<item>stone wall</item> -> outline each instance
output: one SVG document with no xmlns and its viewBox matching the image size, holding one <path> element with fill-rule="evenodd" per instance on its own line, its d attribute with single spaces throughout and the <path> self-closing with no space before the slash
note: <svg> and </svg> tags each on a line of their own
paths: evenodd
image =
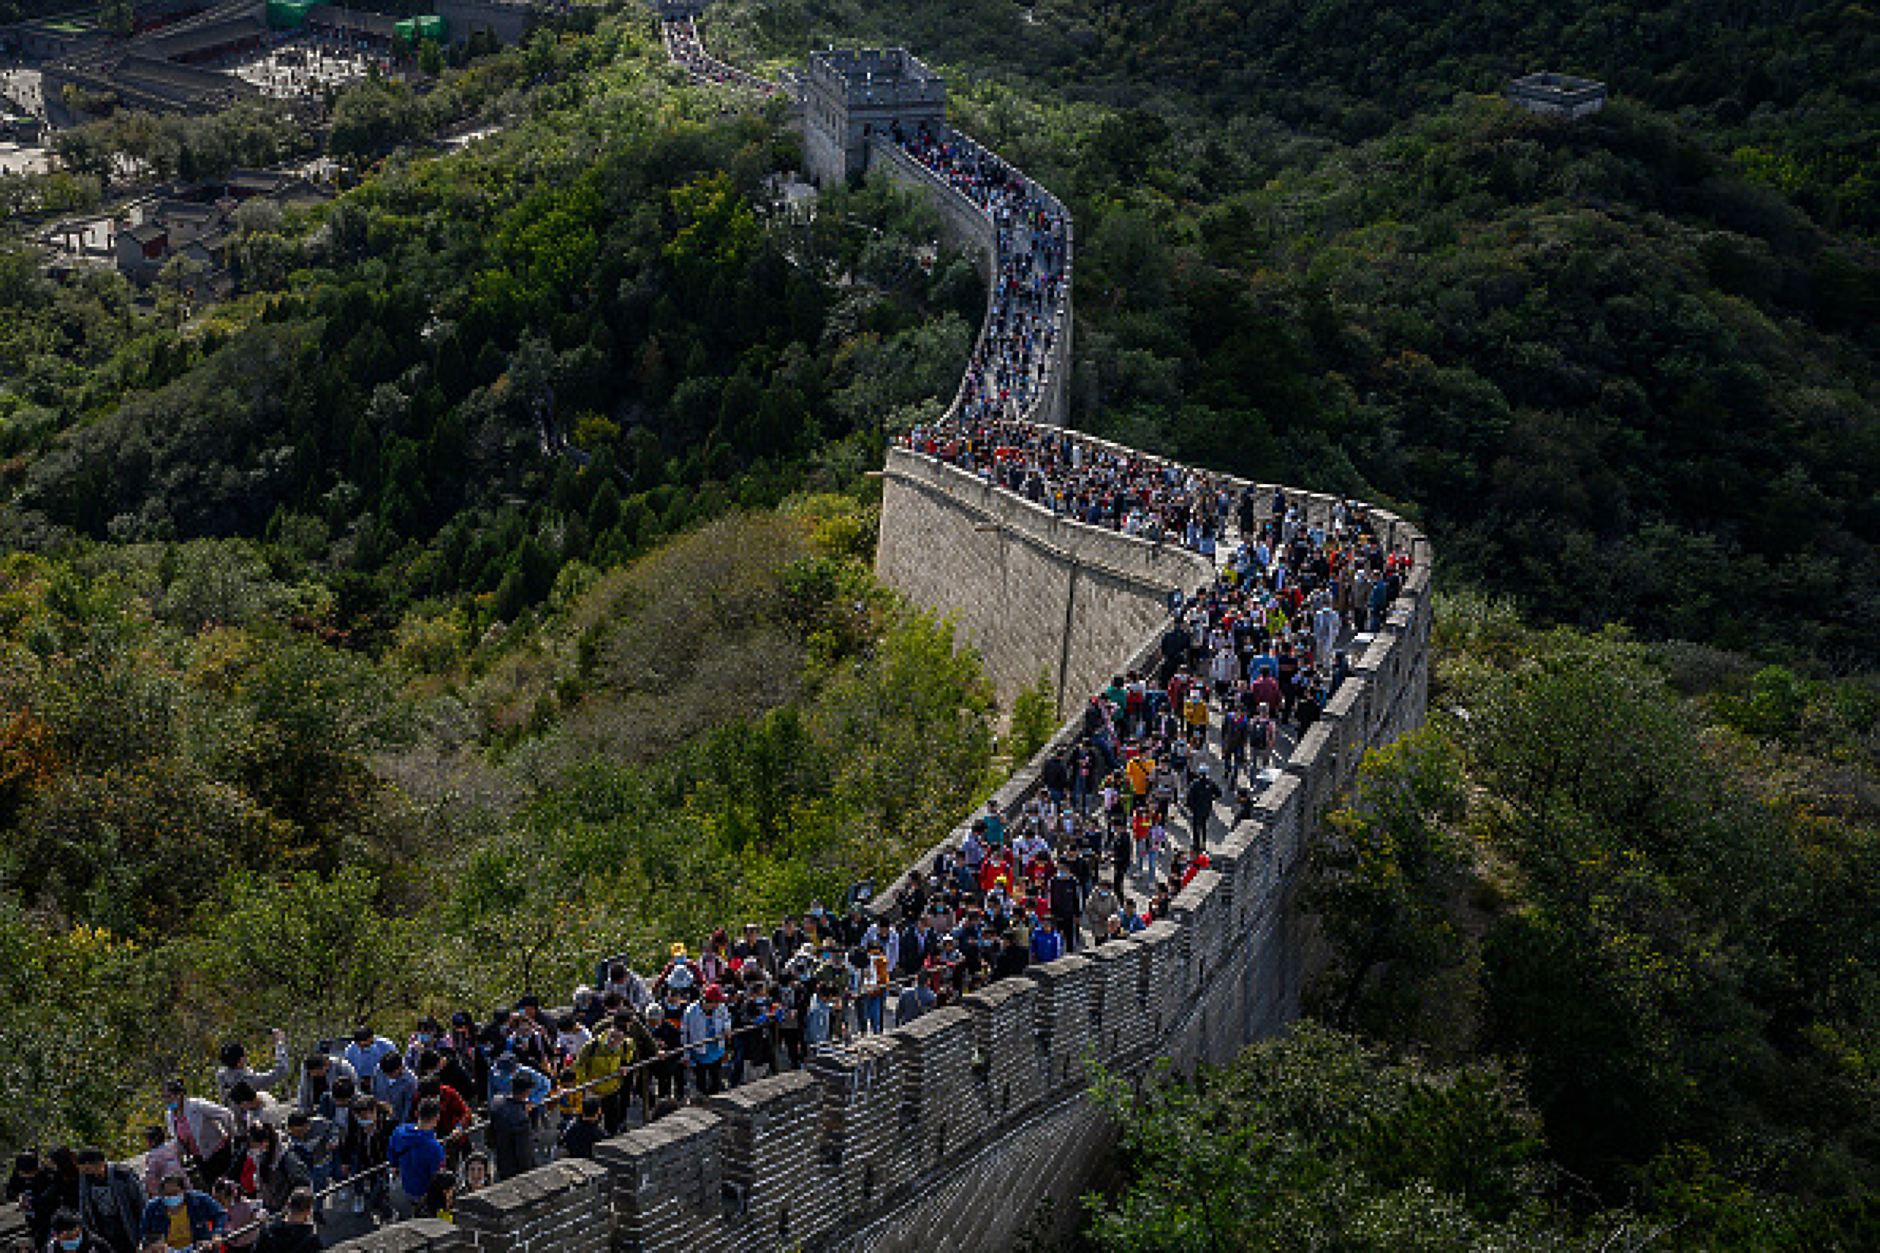
<svg viewBox="0 0 1880 1253">
<path fill-rule="evenodd" d="M 1174 544 L 1154 544 L 1073 522 L 962 470 L 897 447 L 888 455 L 876 566 L 878 577 L 920 606 L 954 615 L 959 636 L 979 651 L 1003 701 L 1044 675 L 1060 696 L 1060 711 L 1103 686 L 1148 634 L 1166 622 L 1169 591 L 1191 593 L 1214 577 L 1210 561 Z"/>
<path fill-rule="evenodd" d="M 1406 545 L 1418 559 L 1402 595 L 1322 719 L 1294 751 L 1283 773 L 1174 902 L 1173 916 L 1135 936 L 1028 970 L 894 1031 L 819 1055 L 807 1069 L 761 1080 L 602 1143 L 593 1163 L 557 1163 L 505 1182 L 459 1204 L 456 1227 L 408 1222 L 358 1242 L 350 1253 L 710 1253 L 797 1248 L 820 1251 L 993 1250 L 1009 1247 L 1025 1229 L 1061 1230 L 1076 1219 L 1076 1198 L 1102 1182 L 1115 1130 L 1086 1094 L 1089 1061 L 1130 1076 L 1164 1060 L 1179 1071 L 1229 1060 L 1245 1045 L 1296 1017 L 1310 931 L 1295 903 L 1317 814 L 1349 785 L 1363 752 L 1421 724 L 1426 702 L 1430 553 L 1420 534 L 1395 517 L 1374 513 L 1386 541 Z M 1156 652 L 1164 616 L 1149 592 L 1206 577 L 1206 562 L 1180 550 L 1059 519 L 929 459 L 901 452 L 890 459 L 883 541 L 890 580 L 920 550 L 951 564 L 947 577 L 900 585 L 910 594 L 997 628 L 1019 564 L 1084 608 L 1073 613 L 1075 638 L 1123 640 L 1097 672 L 1146 662 Z M 1042 756 L 1019 770 L 993 799 L 1011 813 L 1035 793 Z M 1033 641 L 1041 664 L 1067 652 L 1043 616 L 1010 632 Z M 1100 568 L 1117 583 L 1107 594 L 1076 602 L 1072 572 Z M 919 861 L 923 867 L 964 832 L 957 829 Z M 1078 734 L 1071 717 L 1045 753 Z M 1329 511 L 1332 499 L 1306 495 L 1308 510 Z"/>
<path fill-rule="evenodd" d="M 1322 810 L 1349 786 L 1363 752 L 1421 724 L 1426 708 L 1431 550 L 1419 532 L 1397 517 L 1373 510 L 1383 540 L 1409 549 L 1416 561 L 1400 597 L 1326 712 L 1291 754 L 1285 770 L 1175 901 L 1172 916 L 1124 940 L 1027 970 L 901 1028 L 820 1054 L 806 1069 L 758 1081 L 602 1143 L 593 1162 L 547 1165 L 460 1202 L 455 1225 L 406 1222 L 360 1242 L 349 1253 L 717 1253 L 800 1248 L 819 1252 L 1006 1249 L 1036 1221 L 1049 1233 L 1076 1221 L 1076 1198 L 1102 1180 L 1115 1130 L 1087 1094 L 1090 1061 L 1127 1076 L 1164 1063 L 1182 1071 L 1222 1061 L 1296 1017 L 1311 929 L 1296 906 L 1306 848 Z M 1120 669 L 1145 667 L 1157 653 L 1169 589 L 1191 590 L 1212 575 L 1211 562 L 1184 550 L 1073 522 L 927 457 L 894 449 L 886 470 L 878 573 L 921 606 L 952 614 L 1006 690 L 1051 673 L 1070 715 L 1048 746 L 994 795 L 1003 812 L 1016 813 L 1037 789 L 1042 760 L 1080 733 L 1082 699 Z M 878 139 L 870 158 L 891 176 L 932 192 L 955 238 L 991 250 L 990 227 L 968 200 Z M 1330 516 L 1333 498 L 1289 492 L 1315 519 Z M 917 862 L 922 870 L 965 833 L 957 828 Z"/>
</svg>

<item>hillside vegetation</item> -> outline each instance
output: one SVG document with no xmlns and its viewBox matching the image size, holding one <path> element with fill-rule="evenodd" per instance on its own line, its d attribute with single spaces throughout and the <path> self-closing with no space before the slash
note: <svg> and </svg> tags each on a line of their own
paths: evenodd
<svg viewBox="0 0 1880 1253">
<path fill-rule="evenodd" d="M 984 293 L 969 262 L 927 252 L 933 219 L 916 201 L 874 189 L 829 195 L 808 228 L 775 217 L 768 179 L 797 162 L 787 127 L 682 85 L 639 12 L 583 32 L 544 32 L 511 56 L 536 77 L 508 91 L 506 130 L 459 155 L 400 149 L 350 195 L 306 214 L 244 215 L 236 244 L 243 294 L 205 313 L 161 289 L 151 311 L 113 275 L 52 282 L 18 244 L 0 245 L 0 692 L 0 945 L 17 1014 L 0 1032 L 0 1148 L 70 1139 L 128 1147 L 163 1074 L 202 1074 L 221 1038 L 283 1024 L 301 1044 L 367 1016 L 385 1021 L 571 986 L 604 954 L 652 955 L 742 913 L 764 919 L 893 871 L 976 800 L 991 764 L 990 698 L 975 661 L 873 584 L 867 570 L 876 524 L 861 471 L 879 463 L 883 425 L 952 391 Z M 90 134 L 106 146 L 204 137 L 123 117 Z"/>
<path fill-rule="evenodd" d="M 875 513 L 845 496 L 717 520 L 609 573 L 571 566 L 530 625 L 475 640 L 468 612 L 409 621 L 379 659 L 309 636 L 302 623 L 328 593 L 314 581 L 283 582 L 247 541 L 96 547 L 56 560 L 15 555 L 0 576 L 0 830 L 0 950 L 9 955 L 0 982 L 17 1010 L 0 1033 L 0 1145 L 75 1139 L 127 1144 L 162 1076 L 203 1071 L 219 1039 L 274 1023 L 304 1040 L 339 1034 L 357 1019 L 397 1021 L 572 986 L 613 953 L 649 965 L 673 937 L 693 939 L 740 915 L 769 920 L 865 879 L 883 882 L 982 795 L 992 758 L 989 687 L 973 654 L 954 654 L 948 631 L 901 608 L 867 573 Z"/>
<path fill-rule="evenodd" d="M 1509 607 L 1467 596 L 1438 603 L 1432 722 L 1366 760 L 1356 789 L 1313 854 L 1307 895 L 1334 953 L 1309 998 L 1312 1020 L 1191 1087 L 1154 1089 L 1140 1108 L 1123 1089 L 1109 1094 L 1129 1129 L 1132 1184 L 1100 1213 L 1093 1234 L 1100 1247 L 1865 1249 L 1880 1230 L 1880 1148 L 1871 1131 L 1880 1096 L 1874 1024 L 1879 1023 L 1880 691 L 1871 681 L 1825 684 L 1690 646 L 1647 648 L 1619 634 L 1525 629 Z"/>
<path fill-rule="evenodd" d="M 1405 504 L 1436 539 L 1446 573 L 1507 596 L 1547 620 L 1589 625 L 1624 620 L 1643 633 L 1861 667 L 1875 650 L 1880 439 L 1874 393 L 1880 278 L 1871 217 L 1876 38 L 1865 10 L 1563 9 L 1493 2 L 1447 7 L 1230 3 L 855 4 L 729 2 L 714 34 L 783 51 L 859 29 L 949 62 L 958 121 L 1066 197 L 1078 221 L 1076 422 L 1124 441 L 1237 472 Z M 1569 127 L 1516 113 L 1499 98 L 1514 73 L 1540 67 L 1607 76 L 1618 96 L 1602 116 Z M 1766 176 L 1768 164 L 1820 162 L 1814 193 Z M 1752 161 L 1740 149 L 1754 137 L 1776 146 Z M 1753 133 L 1722 120 L 1753 109 Z"/>
<path fill-rule="evenodd" d="M 1445 589 L 1435 725 L 1372 761 L 1320 858 L 1317 902 L 1334 955 L 1310 1028 L 1196 1084 L 1122 1094 L 1128 1174 L 1087 1235 L 1110 1248 L 1872 1247 L 1876 1180 L 1875 686 L 1880 460 L 1875 408 L 1874 19 L 1860 6 L 1573 8 L 1223 2 L 722 0 L 707 37 L 737 61 L 780 63 L 825 40 L 903 43 L 951 69 L 956 120 L 1066 197 L 1079 228 L 1072 417 L 1081 426 L 1201 464 L 1398 505 L 1431 532 Z M 0 1146 L 67 1137 L 123 1145 L 160 1073 L 204 1071 L 212 1042 L 281 1022 L 297 1037 L 565 984 L 594 962 L 888 873 L 968 810 L 989 783 L 993 710 L 973 660 L 870 582 L 868 488 L 888 433 L 951 395 L 984 295 L 969 260 L 928 250 L 932 213 L 878 186 L 825 190 L 812 225 L 778 212 L 771 178 L 801 162 L 784 116 L 682 84 L 637 6 L 575 23 L 473 64 L 427 99 L 375 82 L 338 101 L 346 152 L 377 167 L 332 206 L 240 221 L 237 299 L 205 312 L 166 287 L 147 308 L 111 275 L 52 283 L 16 243 L 0 255 L 0 983 L 17 1009 L 0 1028 Z M 166 170 L 296 148 L 263 116 L 171 127 L 122 116 L 67 143 L 83 179 L 103 180 L 120 150 Z M 1513 72 L 1542 67 L 1606 77 L 1618 95 L 1599 118 L 1567 127 L 1512 113 L 1498 97 Z M 500 115 L 503 133 L 451 157 L 412 145 L 440 119 Z"/>
</svg>

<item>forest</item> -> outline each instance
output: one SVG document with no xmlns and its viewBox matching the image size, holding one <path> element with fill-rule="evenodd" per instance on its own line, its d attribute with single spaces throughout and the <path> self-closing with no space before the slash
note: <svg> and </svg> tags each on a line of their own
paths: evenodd
<svg viewBox="0 0 1880 1253">
<path fill-rule="evenodd" d="M 721 1 L 705 38 L 735 63 L 777 69 L 826 41 L 904 43 L 947 71 L 955 120 L 1061 194 L 1078 224 L 1073 423 L 1193 463 L 1375 500 L 1415 517 L 1439 553 L 1439 662 L 1431 728 L 1370 762 L 1314 872 L 1331 957 L 1307 1026 L 1194 1083 L 1107 1092 L 1127 1129 L 1119 1188 L 1094 1201 L 1084 1243 L 1105 1248 L 1860 1248 L 1876 1244 L 1876 611 L 1880 611 L 1875 19 L 1860 5 L 1449 6 L 1255 0 Z M 429 91 L 370 81 L 339 95 L 323 141 L 262 108 L 180 123 L 122 113 L 60 138 L 71 168 L 0 207 L 20 225 L 111 193 L 119 155 L 168 177 L 328 150 L 362 169 L 362 184 L 327 207 L 240 215 L 234 299 L 203 310 L 100 274 L 53 282 L 20 242 L 0 246 L 0 977 L 18 1009 L 0 1031 L 0 1147 L 59 1137 L 125 1145 L 161 1073 L 205 1074 L 216 1041 L 279 1023 L 300 1037 L 568 982 L 604 952 L 646 953 L 738 910 L 759 916 L 891 871 L 981 797 L 1037 728 L 1002 724 L 973 658 L 871 581 L 872 488 L 885 437 L 951 395 L 984 298 L 924 207 L 874 184 L 824 189 L 812 222 L 786 212 L 774 181 L 801 161 L 785 112 L 683 85 L 640 9 L 624 5 L 451 67 Z M 1602 77 L 1615 95 L 1601 115 L 1568 127 L 1507 109 L 1506 80 L 1536 67 Z M 470 118 L 502 129 L 446 156 L 428 136 Z"/>
<path fill-rule="evenodd" d="M 1870 681 L 1810 681 L 1788 669 L 1690 643 L 1648 645 L 1620 632 L 1528 627 L 1509 603 L 1462 592 L 1438 604 L 1431 723 L 1368 759 L 1312 856 L 1306 893 L 1332 951 L 1298 1027 L 1189 1082 L 1152 1083 L 1140 1098 L 1115 1079 L 1103 1088 L 1124 1129 L 1127 1184 L 1096 1204 L 1088 1242 L 1101 1249 L 1862 1249 L 1880 1237 L 1879 1069 L 1873 1063 L 1879 1017 L 1880 693 Z"/>
<path fill-rule="evenodd" d="M 1043 3 L 1026 12 L 1001 3 L 860 6 L 825 0 L 760 5 L 728 0 L 717 38 L 757 59 L 855 30 L 919 47 L 947 71 L 960 122 L 1064 196 L 1079 226 L 1078 345 L 1072 421 L 1121 441 L 1243 474 L 1403 504 L 1438 542 L 1449 574 L 1513 599 L 1546 622 L 1627 623 L 1650 637 L 1695 639 L 1844 669 L 1869 667 L 1875 645 L 1880 448 L 1874 389 L 1880 281 L 1872 220 L 1833 212 L 1742 154 L 1749 135 L 1695 104 L 1741 96 L 1746 59 L 1782 74 L 1752 110 L 1788 162 L 1830 159 L 1813 147 L 1830 100 L 1849 118 L 1832 142 L 1871 160 L 1880 40 L 1862 10 L 1722 14 L 1675 4 L 1587 13 L 1579 25 L 1506 2 L 1443 7 L 1218 3 Z M 1616 98 L 1600 116 L 1566 127 L 1513 111 L 1499 98 L 1511 76 L 1540 67 L 1609 77 Z M 1873 208 L 1859 169 L 1843 161 L 1816 189 Z"/>
<path fill-rule="evenodd" d="M 0 1146 L 86 1140 L 128 1149 L 162 1076 L 202 1076 L 228 1032 L 281 1024 L 298 1039 L 571 985 L 603 954 L 652 955 L 739 912 L 767 918 L 891 873 L 992 786 L 992 698 L 975 659 L 872 582 L 875 521 L 867 480 L 895 414 L 951 394 L 984 293 L 970 261 L 929 247 L 936 227 L 923 205 L 879 188 L 830 189 L 813 224 L 780 216 L 771 179 L 792 166 L 796 142 L 775 115 L 729 110 L 671 75 L 652 29 L 636 15 L 583 32 L 547 32 L 513 56 L 538 72 L 501 135 L 457 156 L 400 147 L 352 194 L 311 214 L 242 215 L 237 298 L 193 314 L 161 290 L 153 306 L 107 275 L 56 283 L 17 245 L 0 252 L 0 467 L 7 558 L 0 574 L 0 940 L 17 1017 L 0 1035 Z M 100 125 L 84 142 L 174 162 L 218 131 L 124 116 Z M 502 54 L 463 71 L 501 76 Z M 354 90 L 404 101 L 394 84 Z"/>
</svg>

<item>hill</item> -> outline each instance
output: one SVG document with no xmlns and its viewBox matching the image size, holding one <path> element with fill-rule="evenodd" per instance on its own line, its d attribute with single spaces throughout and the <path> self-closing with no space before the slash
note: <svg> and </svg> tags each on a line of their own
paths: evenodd
<svg viewBox="0 0 1880 1253">
<path fill-rule="evenodd" d="M 1249 475 L 1407 504 L 1438 542 L 1447 573 L 1511 598 L 1544 619 L 1588 625 L 1623 620 L 1645 633 L 1860 667 L 1876 646 L 1874 516 L 1880 459 L 1873 370 L 1880 316 L 1880 259 L 1872 246 L 1870 176 L 1837 164 L 1812 193 L 1770 182 L 1729 110 L 1690 107 L 1743 89 L 1745 61 L 1780 72 L 1786 87 L 1759 86 L 1753 126 L 1777 164 L 1816 161 L 1822 101 L 1845 101 L 1849 147 L 1870 155 L 1873 30 L 1858 9 L 1722 13 L 1681 5 L 1547 14 L 1496 0 L 1433 11 L 1378 5 L 1162 4 L 739 4 L 715 30 L 778 51 L 852 31 L 917 44 L 951 66 L 960 121 L 1067 198 L 1079 230 L 1077 422 L 1128 442 Z M 1618 97 L 1602 115 L 1571 127 L 1531 118 L 1499 102 L 1509 77 L 1536 66 L 1609 76 Z"/>
</svg>

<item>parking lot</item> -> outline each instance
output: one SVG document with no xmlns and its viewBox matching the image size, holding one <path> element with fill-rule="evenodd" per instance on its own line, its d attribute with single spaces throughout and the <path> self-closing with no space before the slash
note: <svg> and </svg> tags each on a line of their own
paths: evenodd
<svg viewBox="0 0 1880 1253">
<path fill-rule="evenodd" d="M 370 66 L 377 65 L 381 74 L 392 77 L 387 56 L 380 49 L 356 46 L 335 36 L 310 36 L 295 37 L 233 66 L 233 72 L 273 98 L 298 99 L 316 96 L 328 88 L 336 89 L 367 76 Z"/>
</svg>

